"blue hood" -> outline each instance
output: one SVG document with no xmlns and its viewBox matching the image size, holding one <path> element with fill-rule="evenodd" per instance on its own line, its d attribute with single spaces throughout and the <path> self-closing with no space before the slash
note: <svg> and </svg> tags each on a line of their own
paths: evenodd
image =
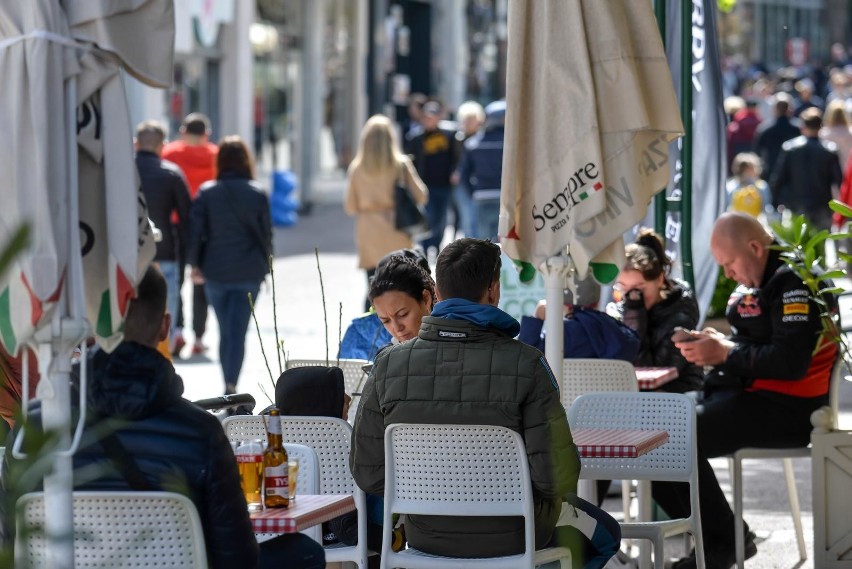
<svg viewBox="0 0 852 569">
<path fill-rule="evenodd" d="M 494 306 L 456 298 L 439 302 L 434 306 L 431 316 L 438 318 L 454 319 L 467 321 L 484 328 L 492 327 L 513 338 L 517 336 L 520 330 L 520 324 L 507 313 Z"/>
</svg>

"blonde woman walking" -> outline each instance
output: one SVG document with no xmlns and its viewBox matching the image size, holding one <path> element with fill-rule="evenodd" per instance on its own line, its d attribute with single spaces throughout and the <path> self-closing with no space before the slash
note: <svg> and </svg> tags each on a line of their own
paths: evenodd
<svg viewBox="0 0 852 569">
<path fill-rule="evenodd" d="M 344 208 L 347 214 L 355 217 L 355 237 L 359 258 L 359 267 L 366 270 L 368 284 L 380 259 L 392 251 L 413 247 L 409 234 L 397 230 L 395 226 L 395 187 L 398 182 L 404 184 L 416 202 L 424 205 L 428 199 L 428 191 L 408 158 L 400 152 L 395 128 L 390 119 L 382 115 L 374 115 L 366 123 L 362 130 L 357 153 L 348 170 L 348 181 L 344 203 Z"/>
</svg>

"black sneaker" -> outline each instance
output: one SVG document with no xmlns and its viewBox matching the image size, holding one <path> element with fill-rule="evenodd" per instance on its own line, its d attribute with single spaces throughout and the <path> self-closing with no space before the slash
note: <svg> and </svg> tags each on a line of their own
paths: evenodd
<svg viewBox="0 0 852 569">
<path fill-rule="evenodd" d="M 705 552 L 705 565 L 706 569 L 729 569 L 736 564 L 736 556 L 735 547 L 731 543 L 731 547 L 706 549 Z M 756 535 L 751 531 L 747 531 L 744 547 L 744 557 L 746 560 L 755 556 L 757 552 L 757 548 L 755 542 Z M 672 564 L 672 569 L 697 569 L 697 564 L 694 549 L 688 557 L 683 558 L 677 561 Z"/>
</svg>

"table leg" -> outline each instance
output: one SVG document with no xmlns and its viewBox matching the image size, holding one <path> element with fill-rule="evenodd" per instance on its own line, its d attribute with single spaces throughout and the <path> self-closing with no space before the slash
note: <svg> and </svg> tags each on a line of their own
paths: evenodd
<svg viewBox="0 0 852 569">
<path fill-rule="evenodd" d="M 652 517 L 651 482 L 644 480 L 639 480 L 637 489 L 638 505 L 638 521 L 651 521 Z M 651 569 L 651 556 L 652 544 L 647 540 L 637 540 L 639 547 L 639 569 Z"/>
</svg>

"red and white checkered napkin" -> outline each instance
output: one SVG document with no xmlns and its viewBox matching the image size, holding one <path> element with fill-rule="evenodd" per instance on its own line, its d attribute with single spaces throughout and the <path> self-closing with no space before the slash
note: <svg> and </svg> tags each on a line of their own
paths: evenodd
<svg viewBox="0 0 852 569">
<path fill-rule="evenodd" d="M 653 390 L 678 377 L 678 371 L 676 367 L 635 367 L 638 384 L 640 390 Z"/>
<path fill-rule="evenodd" d="M 355 506 L 353 495 L 299 495 L 289 508 L 269 509 L 250 513 L 253 531 L 257 533 L 295 533 L 324 522 L 354 510 Z"/>
<path fill-rule="evenodd" d="M 582 458 L 635 458 L 651 451 L 666 443 L 669 439 L 667 431 L 655 430 L 623 429 L 579 429 L 572 432 L 574 441 Z"/>
</svg>

